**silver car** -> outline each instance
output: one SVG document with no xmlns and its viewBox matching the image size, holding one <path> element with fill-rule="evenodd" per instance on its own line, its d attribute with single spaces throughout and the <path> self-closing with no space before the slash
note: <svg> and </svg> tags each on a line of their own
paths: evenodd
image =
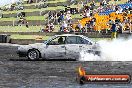
<svg viewBox="0 0 132 88">
<path fill-rule="evenodd" d="M 33 60 L 38 60 L 39 58 L 46 59 L 73 59 L 78 60 L 80 56 L 80 52 L 83 51 L 91 53 L 91 52 L 95 54 L 99 54 L 100 53 L 99 49 L 99 45 L 91 40 L 89 38 L 82 35 L 66 34 L 62 34 L 64 35 L 56 35 L 49 39 L 43 43 L 38 43 L 26 45 L 22 45 L 18 47 L 18 52 L 16 53 L 18 53 L 20 57 L 28 57 L 28 59 Z"/>
</svg>

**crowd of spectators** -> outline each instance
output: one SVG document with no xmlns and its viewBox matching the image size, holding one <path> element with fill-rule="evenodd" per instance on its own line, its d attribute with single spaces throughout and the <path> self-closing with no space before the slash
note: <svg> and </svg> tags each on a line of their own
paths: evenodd
<svg viewBox="0 0 132 88">
<path fill-rule="evenodd" d="M 76 4 L 77 7 L 72 8 L 74 7 L 67 6 L 66 5 L 65 10 L 57 11 L 50 11 L 46 14 L 48 14 L 48 22 L 45 27 L 42 27 L 41 30 L 43 32 L 51 32 L 55 29 L 55 25 L 59 25 L 60 27 L 59 33 L 60 32 L 85 32 L 94 31 L 94 27 L 96 23 L 96 18 L 94 16 L 95 14 L 99 14 L 103 12 L 111 10 L 117 13 L 118 14 L 124 13 L 125 14 L 132 14 L 132 7 L 131 9 L 128 5 L 126 8 L 122 8 L 121 6 L 114 4 L 109 4 L 108 0 L 102 0 L 98 6 L 95 2 L 95 1 L 90 2 L 90 0 L 85 0 L 85 3 L 84 1 L 70 0 L 70 3 L 75 4 Z M 119 32 L 121 32 L 121 30 L 127 30 L 131 29 L 131 25 L 132 21 L 131 20 L 132 18 L 130 17 L 126 18 L 124 14 L 123 22 L 121 19 L 117 18 L 114 20 L 108 20 L 110 21 L 106 24 L 109 25 L 109 29 L 111 29 L 113 24 L 115 23 L 116 27 Z M 77 23 L 74 22 L 72 16 L 75 14 L 80 14 L 81 17 L 82 15 L 82 19 L 85 18 L 90 18 L 90 20 L 85 22 L 87 23 L 84 25 L 81 24 L 79 20 L 78 21 Z M 19 2 L 18 2 L 9 6 L 8 10 L 16 10 L 16 7 L 19 10 L 24 9 L 23 4 L 21 1 Z M 25 12 L 19 12 L 18 14 L 17 12 L 17 17 L 20 17 L 20 21 L 19 19 L 18 24 L 23 24 L 28 25 L 28 23 L 24 17 L 25 17 Z M 36 7 L 39 8 L 46 8 L 48 6 L 45 2 L 47 1 L 45 0 L 41 0 L 38 3 Z M 34 1 L 32 0 L 27 0 L 27 3 L 30 4 Z M 2 9 L 0 12 L 0 17 L 2 17 Z M 126 3 L 132 3 L 132 1 L 130 0 Z M 76 24 L 75 26 L 74 28 L 74 24 Z M 109 15 L 108 13 L 107 15 Z"/>
<path fill-rule="evenodd" d="M 127 14 L 131 14 L 132 8 L 128 7 L 127 7 L 124 9 L 119 6 L 120 5 L 110 4 L 105 0 L 102 1 L 98 7 L 94 1 L 92 1 L 89 6 L 87 3 L 90 1 L 86 0 L 85 4 L 83 1 L 76 2 L 78 1 L 72 0 L 70 0 L 70 2 L 75 3 L 77 3 L 77 7 L 76 8 L 72 8 L 67 6 L 68 7 L 64 8 L 66 9 L 59 12 L 53 12 L 51 10 L 48 14 L 48 19 L 52 20 L 52 21 L 48 23 L 51 24 L 56 24 L 53 22 L 55 22 L 60 26 L 60 30 L 58 31 L 63 32 L 84 32 L 95 31 L 94 28 L 94 27 L 96 23 L 96 17 L 95 19 L 94 14 L 98 13 L 98 14 L 105 11 L 110 10 L 112 10 L 118 14 L 122 13 Z M 123 30 L 130 30 L 131 28 L 131 18 L 129 17 L 124 17 L 122 23 L 121 20 L 118 18 L 117 18 L 114 20 L 109 20 L 108 24 L 107 25 L 109 26 L 109 30 L 111 30 L 113 24 L 115 23 L 116 25 L 117 31 L 121 32 Z M 77 24 L 74 28 L 73 26 L 72 15 L 74 15 L 75 14 L 81 14 L 82 18 L 90 18 L 90 20 L 86 22 L 85 26 L 80 23 L 78 19 L 78 22 L 75 24 Z M 131 3 L 131 1 L 128 2 Z M 48 28 L 50 28 L 49 26 Z M 54 20 L 56 21 L 53 21 Z M 110 22 L 112 23 L 109 23 Z"/>
</svg>

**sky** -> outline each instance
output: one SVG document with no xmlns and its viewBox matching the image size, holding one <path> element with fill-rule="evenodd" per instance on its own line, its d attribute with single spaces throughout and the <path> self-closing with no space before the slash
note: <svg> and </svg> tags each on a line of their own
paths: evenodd
<svg viewBox="0 0 132 88">
<path fill-rule="evenodd" d="M 4 5 L 12 3 L 16 1 L 20 1 L 18 0 L 0 0 L 0 6 L 4 6 Z"/>
</svg>

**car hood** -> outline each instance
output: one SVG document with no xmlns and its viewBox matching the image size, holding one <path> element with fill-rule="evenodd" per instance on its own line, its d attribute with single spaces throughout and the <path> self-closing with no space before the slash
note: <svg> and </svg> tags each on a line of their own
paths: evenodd
<svg viewBox="0 0 132 88">
<path fill-rule="evenodd" d="M 44 43 L 36 43 L 32 44 L 29 44 L 30 46 L 34 46 L 45 45 Z"/>
<path fill-rule="evenodd" d="M 42 43 L 36 43 L 32 44 L 29 44 L 29 46 L 33 48 L 37 48 L 46 46 L 46 44 Z"/>
</svg>

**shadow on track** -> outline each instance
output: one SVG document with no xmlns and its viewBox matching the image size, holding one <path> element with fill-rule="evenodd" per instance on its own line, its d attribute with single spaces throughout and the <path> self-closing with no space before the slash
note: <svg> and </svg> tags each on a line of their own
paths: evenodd
<svg viewBox="0 0 132 88">
<path fill-rule="evenodd" d="M 35 60 L 23 59 L 8 59 L 11 61 L 77 61 L 74 59 L 45 59 L 47 60 L 43 59 Z"/>
</svg>

